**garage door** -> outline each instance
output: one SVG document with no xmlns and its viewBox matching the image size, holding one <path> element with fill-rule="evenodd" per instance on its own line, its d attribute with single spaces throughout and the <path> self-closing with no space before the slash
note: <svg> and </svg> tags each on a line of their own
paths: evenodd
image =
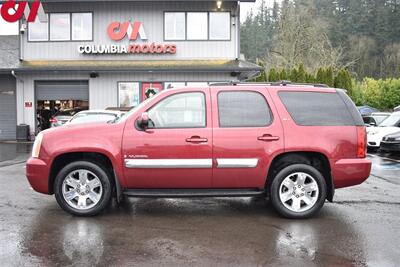
<svg viewBox="0 0 400 267">
<path fill-rule="evenodd" d="M 43 82 L 36 82 L 36 101 L 45 100 L 89 100 L 89 88 L 88 81 L 47 81 Z"/>
<path fill-rule="evenodd" d="M 15 78 L 6 76 L 4 77 L 0 77 L 0 140 L 16 140 L 16 101 Z"/>
</svg>

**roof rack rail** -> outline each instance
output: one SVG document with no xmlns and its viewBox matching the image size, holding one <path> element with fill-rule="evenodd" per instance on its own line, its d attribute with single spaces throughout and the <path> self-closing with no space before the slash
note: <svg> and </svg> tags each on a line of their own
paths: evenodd
<svg viewBox="0 0 400 267">
<path fill-rule="evenodd" d="M 290 81 L 282 80 L 284 81 L 272 82 L 243 82 L 235 80 L 234 81 L 226 82 L 220 82 L 210 83 L 210 86 L 221 86 L 240 85 L 260 85 L 279 86 L 309 86 L 318 87 L 329 88 L 329 86 L 325 84 L 313 83 L 293 83 Z"/>
</svg>

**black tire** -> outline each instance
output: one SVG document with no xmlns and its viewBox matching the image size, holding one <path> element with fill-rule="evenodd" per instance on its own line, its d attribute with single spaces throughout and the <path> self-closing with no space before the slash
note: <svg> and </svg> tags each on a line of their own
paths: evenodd
<svg viewBox="0 0 400 267">
<path fill-rule="evenodd" d="M 322 207 L 324 205 L 327 193 L 327 187 L 326 182 L 322 174 L 315 168 L 309 165 L 303 164 L 294 164 L 284 168 L 278 172 L 272 183 L 270 187 L 270 194 L 271 202 L 275 210 L 281 215 L 287 218 L 292 219 L 304 219 L 309 218 L 316 214 Z M 313 206 L 308 210 L 300 212 L 296 212 L 291 210 L 284 205 L 280 199 L 279 192 L 281 185 L 285 178 L 291 174 L 299 172 L 305 173 L 311 176 L 317 182 L 319 194 L 317 200 Z"/>
<path fill-rule="evenodd" d="M 73 215 L 80 216 L 94 216 L 98 214 L 104 210 L 111 202 L 112 196 L 112 186 L 110 178 L 106 171 L 100 166 L 94 163 L 86 161 L 77 161 L 69 164 L 64 167 L 57 175 L 55 179 L 54 186 L 55 197 L 60 207 L 67 212 Z M 89 209 L 83 210 L 77 209 L 68 204 L 66 200 L 64 199 L 62 191 L 63 183 L 66 177 L 72 172 L 80 169 L 87 170 L 91 172 L 96 175 L 99 179 L 101 183 L 102 187 L 102 193 L 100 199 L 97 204 Z"/>
</svg>

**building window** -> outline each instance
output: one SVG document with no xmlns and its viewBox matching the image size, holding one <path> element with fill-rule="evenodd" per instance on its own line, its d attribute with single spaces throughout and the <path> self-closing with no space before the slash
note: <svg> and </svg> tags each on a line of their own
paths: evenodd
<svg viewBox="0 0 400 267">
<path fill-rule="evenodd" d="M 70 14 L 68 13 L 53 13 L 55 14 L 50 14 L 50 40 L 53 41 L 66 41 L 70 40 L 71 31 Z"/>
<path fill-rule="evenodd" d="M 31 41 L 48 41 L 48 22 L 41 22 L 38 17 L 34 22 L 29 23 L 28 36 L 28 40 Z"/>
<path fill-rule="evenodd" d="M 190 87 L 198 87 L 196 88 L 204 87 L 208 87 L 208 82 L 187 82 L 187 86 Z"/>
<path fill-rule="evenodd" d="M 83 41 L 88 40 L 92 40 L 92 30 L 93 26 L 92 19 L 92 13 L 73 13 L 72 16 L 72 40 L 81 40 Z"/>
<path fill-rule="evenodd" d="M 38 41 L 89 41 L 93 39 L 93 13 L 52 13 L 48 15 L 50 16 L 49 22 L 42 23 L 38 18 L 34 23 L 29 23 L 28 34 L 28 40 L 33 42 Z"/>
<path fill-rule="evenodd" d="M 169 89 L 178 88 L 185 87 L 186 83 L 184 82 L 166 82 L 164 83 L 164 87 L 165 89 Z"/>
<path fill-rule="evenodd" d="M 230 12 L 165 12 L 164 17 L 164 40 L 173 40 L 177 41 L 182 40 L 192 40 L 190 41 L 202 40 L 225 41 L 230 40 L 231 34 Z"/>
<path fill-rule="evenodd" d="M 119 101 L 118 103 L 119 107 L 134 107 L 138 105 L 139 105 L 140 99 L 140 87 L 138 82 L 119 82 L 118 85 L 118 95 Z"/>
<path fill-rule="evenodd" d="M 207 40 L 208 38 L 208 13 L 206 12 L 188 12 L 187 15 L 187 39 L 190 40 Z"/>
<path fill-rule="evenodd" d="M 185 34 L 186 26 L 186 17 L 184 12 L 167 12 L 165 13 L 164 22 L 165 27 L 164 32 L 164 36 L 165 40 L 185 40 L 186 38 L 186 32 Z"/>
<path fill-rule="evenodd" d="M 210 12 L 209 17 L 209 36 L 210 40 L 229 40 L 230 38 L 230 13 L 228 12 Z"/>
</svg>

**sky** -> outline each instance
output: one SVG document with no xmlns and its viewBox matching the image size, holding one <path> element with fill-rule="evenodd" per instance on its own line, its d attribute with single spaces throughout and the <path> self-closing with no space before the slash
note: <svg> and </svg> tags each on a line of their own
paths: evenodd
<svg viewBox="0 0 400 267">
<path fill-rule="evenodd" d="M 18 23 L 9 23 L 4 21 L 0 15 L 0 35 L 9 35 L 18 34 Z M 248 11 L 249 12 L 252 8 L 254 9 L 260 4 L 261 0 L 256 0 L 256 3 L 241 3 L 241 20 L 243 21 Z M 273 1 L 274 0 L 267 0 L 267 5 L 272 5 Z"/>
</svg>

